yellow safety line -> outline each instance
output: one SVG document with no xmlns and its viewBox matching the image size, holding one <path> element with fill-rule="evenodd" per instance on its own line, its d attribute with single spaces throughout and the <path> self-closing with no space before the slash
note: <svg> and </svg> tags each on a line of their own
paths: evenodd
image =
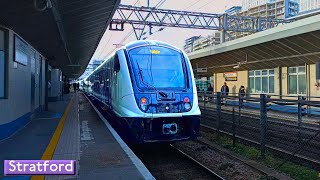
<svg viewBox="0 0 320 180">
<path fill-rule="evenodd" d="M 68 104 L 68 105 L 62 117 L 61 118 L 59 123 L 45 151 L 42 156 L 41 160 L 51 160 L 52 158 L 57 145 L 64 126 L 65 121 L 67 117 L 72 104 L 73 97 L 72 97 Z M 45 176 L 41 175 L 39 176 L 32 176 L 31 180 L 43 180 Z"/>
</svg>

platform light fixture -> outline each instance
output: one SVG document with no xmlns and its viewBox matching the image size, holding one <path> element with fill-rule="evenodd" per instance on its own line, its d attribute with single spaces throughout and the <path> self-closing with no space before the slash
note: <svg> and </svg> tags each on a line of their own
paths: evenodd
<svg viewBox="0 0 320 180">
<path fill-rule="evenodd" d="M 240 62 L 239 64 L 233 67 L 235 69 L 236 69 L 240 68 Z"/>
</svg>

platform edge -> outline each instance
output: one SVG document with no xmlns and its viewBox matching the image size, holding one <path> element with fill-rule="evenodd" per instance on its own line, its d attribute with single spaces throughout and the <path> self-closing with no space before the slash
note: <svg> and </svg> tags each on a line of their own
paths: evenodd
<svg viewBox="0 0 320 180">
<path fill-rule="evenodd" d="M 112 127 L 108 122 L 93 104 L 86 95 L 84 95 L 91 105 L 101 119 L 107 127 L 108 129 L 119 144 L 121 147 L 125 152 L 132 162 L 133 163 L 144 178 L 144 179 L 149 180 L 153 180 L 155 179 L 150 172 L 145 166 L 142 162 L 133 152 L 128 146 L 121 138 L 118 134 Z"/>
</svg>

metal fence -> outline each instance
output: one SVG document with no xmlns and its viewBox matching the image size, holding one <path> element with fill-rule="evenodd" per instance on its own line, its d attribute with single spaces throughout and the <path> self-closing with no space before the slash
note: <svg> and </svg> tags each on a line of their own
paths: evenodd
<svg viewBox="0 0 320 180">
<path fill-rule="evenodd" d="M 201 124 L 207 126 L 213 129 L 219 134 L 224 134 L 232 137 L 234 142 L 237 140 L 241 140 L 259 147 L 261 158 L 265 158 L 266 149 L 276 153 L 288 155 L 287 158 L 292 158 L 316 167 L 318 169 L 320 165 L 320 97 L 287 96 L 281 96 L 261 94 L 253 94 L 241 97 L 237 94 L 230 94 L 227 96 L 220 93 L 214 93 L 198 92 L 199 105 L 201 109 L 202 115 Z"/>
</svg>

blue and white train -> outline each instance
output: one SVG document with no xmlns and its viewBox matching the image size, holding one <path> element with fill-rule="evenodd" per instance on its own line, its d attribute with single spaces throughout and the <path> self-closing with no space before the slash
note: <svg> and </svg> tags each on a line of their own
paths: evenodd
<svg viewBox="0 0 320 180">
<path fill-rule="evenodd" d="M 89 75 L 81 84 L 83 90 L 100 101 L 98 102 L 104 106 L 103 110 L 111 112 L 124 133 L 126 141 L 138 143 L 161 142 L 168 142 L 194 139 L 198 136 L 200 123 L 200 110 L 198 104 L 197 91 L 191 64 L 186 54 L 177 48 L 160 41 L 136 41 L 128 44 L 119 49 L 109 58 Z"/>
</svg>

